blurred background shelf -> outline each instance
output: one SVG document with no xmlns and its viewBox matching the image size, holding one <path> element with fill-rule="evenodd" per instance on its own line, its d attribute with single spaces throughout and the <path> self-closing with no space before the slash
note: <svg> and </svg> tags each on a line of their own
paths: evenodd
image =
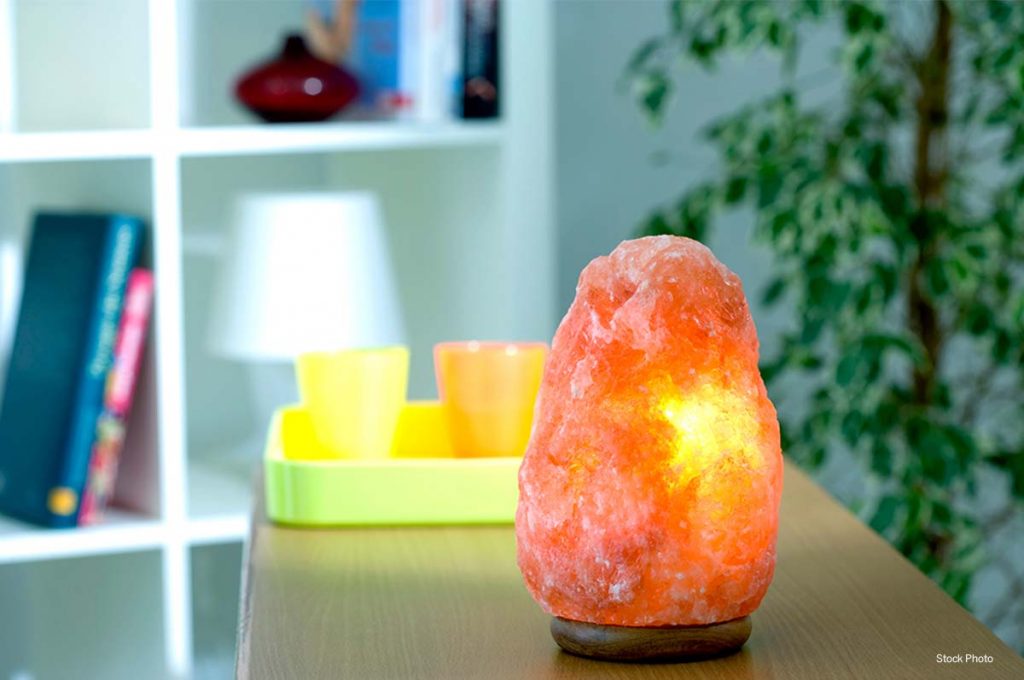
<svg viewBox="0 0 1024 680">
<path fill-rule="evenodd" d="M 47 530 L 11 519 L 0 517 L 0 564 L 132 552 L 161 548 L 166 540 L 166 527 L 161 521 L 121 510 L 111 509 L 101 525 L 64 530 Z"/>
<path fill-rule="evenodd" d="M 295 0 L 220 2 L 193 0 L 0 0 L 0 372 L 13 332 L 30 217 L 40 209 L 116 211 L 140 215 L 150 223 L 144 262 L 154 269 L 156 295 L 147 357 L 141 374 L 122 466 L 134 489 L 120 489 L 128 506 L 146 508 L 148 515 L 114 511 L 98 526 L 55 533 L 0 519 L 0 597 L 7 621 L 35 620 L 33 626 L 0 625 L 0 677 L 227 677 L 232 667 L 241 554 L 249 523 L 252 481 L 267 424 L 255 407 L 246 365 L 215 355 L 208 346 L 209 307 L 235 196 L 264 191 L 371 191 L 379 198 L 412 358 L 409 394 L 414 399 L 434 396 L 431 345 L 447 339 L 547 339 L 555 327 L 555 234 L 552 210 L 552 7 L 542 0 L 501 2 L 502 117 L 491 121 L 334 121 L 321 124 L 263 125 L 233 101 L 230 86 L 239 73 L 278 50 L 282 36 L 302 25 L 305 3 Z"/>
</svg>

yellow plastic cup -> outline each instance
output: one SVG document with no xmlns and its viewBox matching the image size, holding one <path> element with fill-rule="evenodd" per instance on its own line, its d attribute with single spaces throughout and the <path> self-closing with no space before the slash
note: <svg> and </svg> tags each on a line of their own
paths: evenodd
<svg viewBox="0 0 1024 680">
<path fill-rule="evenodd" d="M 313 352 L 299 355 L 296 365 L 299 390 L 304 405 L 308 412 L 317 438 L 329 454 L 339 458 L 381 459 L 391 456 L 400 412 L 405 404 L 409 364 L 409 351 L 404 346 L 329 352 Z"/>
<path fill-rule="evenodd" d="M 469 342 L 448 342 L 435 345 L 435 367 L 439 394 L 446 416 L 454 454 L 463 457 L 522 456 L 530 438 L 534 407 L 548 350 L 545 343 Z"/>
</svg>

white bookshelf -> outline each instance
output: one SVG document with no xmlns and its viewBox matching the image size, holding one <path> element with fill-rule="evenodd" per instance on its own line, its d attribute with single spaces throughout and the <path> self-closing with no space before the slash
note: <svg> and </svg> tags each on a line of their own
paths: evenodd
<svg viewBox="0 0 1024 680">
<path fill-rule="evenodd" d="M 205 345 L 208 300 L 232 197 L 241 191 L 287 189 L 370 189 L 381 195 L 413 357 L 410 391 L 413 398 L 433 395 L 430 347 L 439 340 L 466 338 L 548 339 L 554 325 L 554 243 L 551 203 L 550 6 L 543 0 L 517 0 L 502 4 L 503 116 L 496 122 L 349 122 L 272 126 L 258 123 L 230 100 L 231 80 L 247 66 L 274 53 L 285 30 L 301 25 L 304 4 L 298 0 L 0 0 L 0 372 L 6 362 L 30 215 L 45 208 L 120 210 L 143 215 L 150 223 L 145 257 L 155 270 L 157 294 L 150 342 L 113 513 L 98 527 L 52 532 L 0 518 L 0 598 L 7 623 L 0 623 L 0 677 L 191 677 L 220 675 L 231 669 L 236 597 L 223 584 L 237 588 L 240 546 L 248 531 L 252 471 L 260 456 L 257 446 L 240 460 L 217 453 L 258 439 L 264 428 L 250 408 L 245 367 L 210 355 Z"/>
</svg>

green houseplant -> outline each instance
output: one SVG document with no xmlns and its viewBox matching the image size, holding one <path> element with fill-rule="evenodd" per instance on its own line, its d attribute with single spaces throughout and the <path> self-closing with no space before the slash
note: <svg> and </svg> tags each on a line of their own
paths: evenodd
<svg viewBox="0 0 1024 680">
<path fill-rule="evenodd" d="M 762 365 L 770 387 L 797 372 L 807 398 L 801 408 L 780 408 L 785 452 L 803 465 L 816 469 L 832 456 L 843 456 L 863 470 L 866 481 L 860 510 L 870 524 L 960 602 L 966 602 L 974 573 L 1000 551 L 986 550 L 1000 531 L 1020 519 L 1024 484 L 1024 179 L 1024 2 L 934 0 L 918 3 L 805 0 L 685 1 L 669 2 L 667 28 L 638 47 L 626 71 L 641 110 L 656 124 L 669 114 L 681 74 L 694 65 L 711 71 L 726 54 L 779 52 L 782 87 L 773 95 L 712 122 L 704 133 L 719 158 L 714 174 L 647 218 L 640 231 L 706 238 L 718 214 L 737 207 L 754 211 L 755 237 L 772 247 L 778 275 L 763 292 L 764 304 L 792 304 L 797 326 L 781 338 L 781 351 Z M 817 26 L 836 33 L 834 74 L 843 88 L 841 98 L 815 107 L 802 101 L 799 69 L 801 38 Z M 1006 563 L 1009 591 L 984 618 L 994 627 L 1015 614 L 1011 602 L 1024 600 L 1024 565 Z M 1009 502 L 996 512 L 979 510 L 979 478 L 1010 487 Z"/>
</svg>

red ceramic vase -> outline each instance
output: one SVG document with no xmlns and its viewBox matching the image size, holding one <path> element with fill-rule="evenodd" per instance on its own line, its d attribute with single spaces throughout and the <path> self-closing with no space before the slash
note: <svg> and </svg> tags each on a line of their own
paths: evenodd
<svg viewBox="0 0 1024 680">
<path fill-rule="evenodd" d="M 302 36 L 293 34 L 288 36 L 281 54 L 275 59 L 257 66 L 243 75 L 236 83 L 235 92 L 237 98 L 249 109 L 268 122 L 310 122 L 328 119 L 349 105 L 359 95 L 359 84 L 355 77 L 342 68 L 318 58 L 309 51 Z"/>
</svg>

